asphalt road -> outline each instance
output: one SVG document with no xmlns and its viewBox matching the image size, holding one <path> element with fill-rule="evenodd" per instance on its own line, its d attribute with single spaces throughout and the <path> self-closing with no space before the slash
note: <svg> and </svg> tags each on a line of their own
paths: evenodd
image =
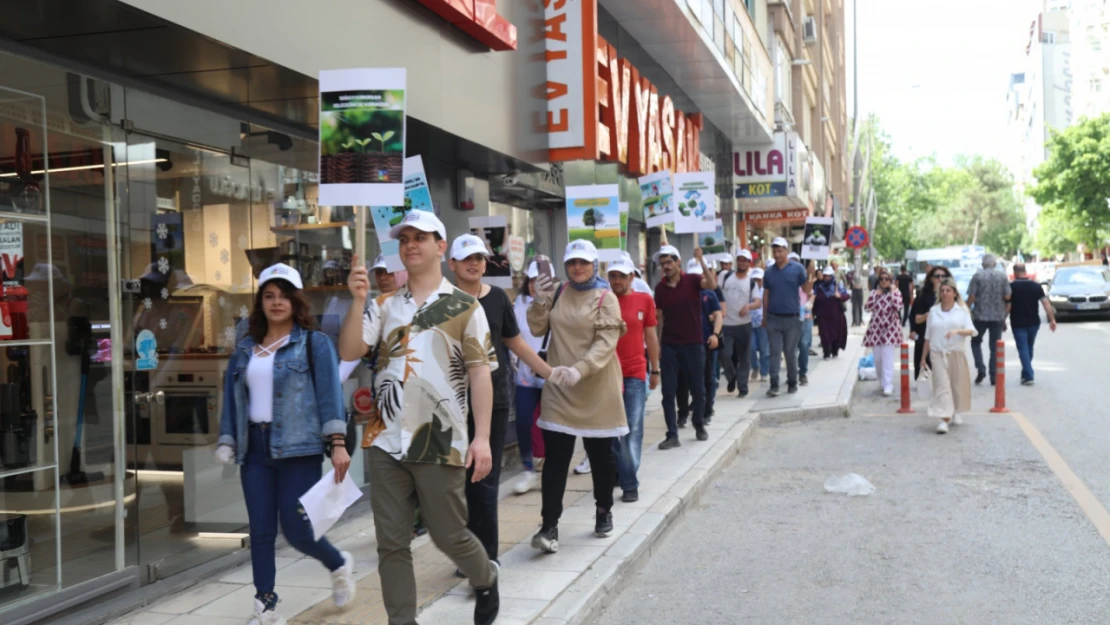
<svg viewBox="0 0 1110 625">
<path fill-rule="evenodd" d="M 1044 325 L 1038 338 L 1036 387 L 1019 387 L 1016 351 L 1008 346 L 1008 407 L 1021 413 L 1044 438 L 1023 431 L 1014 415 L 987 415 L 994 393 L 988 383 L 975 389 L 972 415 L 945 437 L 933 433 L 934 423 L 922 415 L 895 416 L 896 401 L 875 395 L 874 382 L 858 386 L 851 418 L 759 428 L 740 457 L 715 480 L 702 499 L 654 550 L 649 560 L 620 587 L 597 622 L 601 625 L 657 623 L 700 624 L 1008 624 L 1089 624 L 1110 622 L 1110 548 L 1099 529 L 1110 537 L 1110 516 L 1098 515 L 1099 503 L 1110 508 L 1110 429 L 1103 424 L 1110 380 L 1105 364 L 1110 345 L 1110 321 L 1065 323 L 1052 335 Z M 853 498 L 823 492 L 825 478 L 850 472 L 863 474 L 877 486 L 874 495 Z M 1080 480 L 1070 492 L 1060 478 L 1070 468 Z M 1073 493 L 1085 488 L 1094 495 L 1084 510 Z M 1050 465 L 1044 458 L 1057 453 L 1063 464 Z"/>
</svg>

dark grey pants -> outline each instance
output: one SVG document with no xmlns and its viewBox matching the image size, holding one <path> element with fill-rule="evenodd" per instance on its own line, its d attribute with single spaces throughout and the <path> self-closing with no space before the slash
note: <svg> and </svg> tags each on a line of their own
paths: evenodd
<svg viewBox="0 0 1110 625">
<path fill-rule="evenodd" d="M 723 344 L 719 361 L 729 382 L 735 382 L 740 393 L 744 394 L 748 393 L 748 384 L 750 368 L 750 354 L 752 335 L 752 323 L 731 326 L 725 325 L 722 332 Z M 740 358 L 735 358 L 738 363 L 734 365 L 734 358 L 738 354 Z"/>
<path fill-rule="evenodd" d="M 798 381 L 798 346 L 802 329 L 802 321 L 798 315 L 782 316 L 768 313 L 764 320 L 768 330 L 769 341 L 771 349 L 770 372 L 771 388 L 778 388 L 780 379 L 779 375 L 782 358 L 785 352 L 788 386 L 795 386 Z"/>
</svg>

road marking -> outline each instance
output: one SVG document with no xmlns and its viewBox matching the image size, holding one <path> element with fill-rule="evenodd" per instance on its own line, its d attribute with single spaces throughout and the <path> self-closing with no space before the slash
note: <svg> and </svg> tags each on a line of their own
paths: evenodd
<svg viewBox="0 0 1110 625">
<path fill-rule="evenodd" d="M 1060 481 L 1077 502 L 1089 520 L 1096 528 L 1106 543 L 1110 547 L 1110 514 L 1036 427 L 1022 413 L 1014 412 L 1011 415 Z"/>
</svg>

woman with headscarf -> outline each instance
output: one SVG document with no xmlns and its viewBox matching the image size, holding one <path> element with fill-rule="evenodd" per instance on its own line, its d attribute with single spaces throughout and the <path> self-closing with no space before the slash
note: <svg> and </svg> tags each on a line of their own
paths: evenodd
<svg viewBox="0 0 1110 625">
<path fill-rule="evenodd" d="M 823 355 L 825 360 L 838 355 L 840 350 L 845 349 L 848 330 L 844 310 L 844 302 L 850 299 L 850 294 L 844 288 L 837 284 L 835 270 L 830 266 L 824 269 L 822 273 L 822 280 L 814 284 L 814 292 L 815 296 L 813 313 L 818 326 Z"/>
<path fill-rule="evenodd" d="M 901 293 L 893 286 L 893 277 L 887 269 L 881 267 L 877 269 L 878 279 L 877 288 L 873 291 L 866 304 L 865 309 L 872 314 L 864 339 L 864 346 L 873 348 L 875 366 L 879 376 L 882 394 L 886 396 L 893 395 L 893 373 L 895 357 L 895 347 L 901 344 L 903 338 L 901 320 L 903 310 Z"/>
<path fill-rule="evenodd" d="M 948 433 L 949 423 L 956 425 L 963 423 L 959 413 L 970 411 L 971 379 L 968 355 L 968 338 L 978 335 L 970 314 L 953 278 L 949 277 L 939 280 L 938 302 L 929 310 L 925 334 L 925 349 L 932 363 L 932 395 L 928 409 L 929 416 L 941 419 L 936 428 L 938 434 Z M 924 368 L 926 363 L 920 362 L 920 366 Z"/>
<path fill-rule="evenodd" d="M 952 277 L 947 268 L 939 265 L 930 269 L 926 276 L 925 281 L 913 302 L 910 312 L 910 338 L 915 341 L 914 356 L 915 380 L 919 377 L 923 362 L 928 366 L 930 358 L 925 348 L 928 313 L 937 301 L 937 292 L 941 280 Z"/>
<path fill-rule="evenodd" d="M 566 246 L 564 264 L 569 281 L 556 291 L 552 278 L 542 274 L 536 279 L 536 297 L 527 313 L 528 326 L 535 337 L 550 333 L 546 360 L 554 369 L 542 394 L 539 426 L 543 431 L 546 455 L 545 468 L 542 474 L 542 527 L 532 540 L 532 547 L 551 554 L 558 550 L 558 523 L 561 516 L 567 477 L 576 437 L 581 437 L 591 463 L 596 511 L 595 535 L 606 537 L 613 531 L 612 506 L 616 475 L 616 462 L 613 450 L 615 440 L 629 432 L 622 396 L 622 371 L 616 355 L 616 346 L 625 329 L 618 300 L 599 275 L 598 255 L 593 243 L 575 239 Z"/>
</svg>

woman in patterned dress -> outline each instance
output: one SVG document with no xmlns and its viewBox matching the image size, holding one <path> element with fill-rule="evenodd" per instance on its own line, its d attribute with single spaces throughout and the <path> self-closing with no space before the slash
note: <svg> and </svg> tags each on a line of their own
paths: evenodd
<svg viewBox="0 0 1110 625">
<path fill-rule="evenodd" d="M 872 293 L 866 304 L 866 310 L 872 314 L 864 339 L 864 346 L 872 348 L 883 395 L 888 396 L 893 395 L 893 373 L 895 358 L 895 347 L 901 344 L 903 340 L 901 321 L 903 306 L 901 294 L 893 285 L 893 278 L 890 272 L 883 267 L 878 270 L 879 277 L 877 287 Z"/>
</svg>

